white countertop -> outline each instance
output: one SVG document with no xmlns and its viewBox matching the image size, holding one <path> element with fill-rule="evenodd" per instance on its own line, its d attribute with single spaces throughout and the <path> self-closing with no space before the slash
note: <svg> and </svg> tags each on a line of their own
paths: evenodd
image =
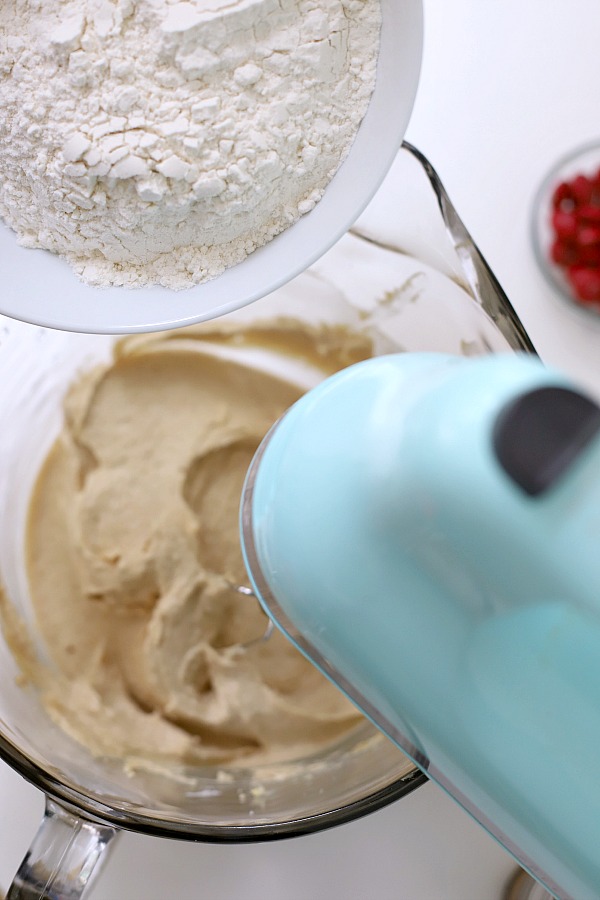
<svg viewBox="0 0 600 900">
<path fill-rule="evenodd" d="M 564 368 L 600 397 L 600 322 L 573 312 L 554 295 L 537 270 L 528 236 L 531 200 L 541 178 L 559 155 L 600 136 L 600 54 L 598 48 L 600 9 L 597 0 L 560 0 L 550 5 L 542 0 L 425 0 L 426 40 L 421 82 L 407 138 L 428 156 L 440 175 L 458 211 L 514 305 L 544 361 Z M 214 900 L 496 900 L 515 865 L 502 849 L 436 788 L 428 784 L 393 806 L 354 823 L 311 837 L 270 844 L 226 847 L 188 844 L 123 834 L 91 896 L 95 900 L 153 900 L 207 898 Z M 0 884 L 6 886 L 25 852 L 43 811 L 42 796 L 5 766 L 0 766 Z"/>
<path fill-rule="evenodd" d="M 593 0 L 560 0 L 556 2 L 505 0 L 424 0 L 426 27 L 425 54 L 417 99 L 406 137 L 423 151 L 435 166 L 457 210 L 514 305 L 544 362 L 562 367 L 596 393 L 600 393 L 600 320 L 571 309 L 550 289 L 535 265 L 529 234 L 531 204 L 539 183 L 558 158 L 583 144 L 600 140 L 600 56 L 598 49 L 600 6 Z"/>
</svg>

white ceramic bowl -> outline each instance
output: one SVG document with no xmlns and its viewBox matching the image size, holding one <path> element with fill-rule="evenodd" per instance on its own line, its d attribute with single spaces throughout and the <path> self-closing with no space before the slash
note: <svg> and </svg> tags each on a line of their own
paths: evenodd
<svg viewBox="0 0 600 900">
<path fill-rule="evenodd" d="M 159 287 L 132 289 L 117 287 L 101 289 L 82 284 L 65 261 L 46 251 L 21 248 L 12 230 L 0 226 L 0 312 L 15 319 L 63 330 L 96 333 L 118 333 L 163 330 L 210 319 L 243 306 L 271 292 L 307 268 L 348 230 L 378 189 L 401 144 L 409 119 L 418 83 L 422 49 L 422 0 L 382 0 L 382 32 L 376 85 L 368 109 L 349 154 L 313 210 L 266 245 L 210 282 L 179 292 Z"/>
</svg>

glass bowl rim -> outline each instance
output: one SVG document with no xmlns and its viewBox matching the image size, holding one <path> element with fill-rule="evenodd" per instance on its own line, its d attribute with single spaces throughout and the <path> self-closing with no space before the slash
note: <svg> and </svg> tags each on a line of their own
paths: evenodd
<svg viewBox="0 0 600 900">
<path fill-rule="evenodd" d="M 207 823 L 193 824 L 167 820 L 130 811 L 121 811 L 109 804 L 102 803 L 63 783 L 53 776 L 0 733 L 0 757 L 19 774 L 49 797 L 79 817 L 104 825 L 108 824 L 119 829 L 165 838 L 216 843 L 244 843 L 283 839 L 314 833 L 341 824 L 349 822 L 382 808 L 408 794 L 429 780 L 426 774 L 413 765 L 412 769 L 385 786 L 345 805 L 298 818 L 290 818 L 274 823 L 260 823 L 245 825 L 219 825 Z"/>
</svg>

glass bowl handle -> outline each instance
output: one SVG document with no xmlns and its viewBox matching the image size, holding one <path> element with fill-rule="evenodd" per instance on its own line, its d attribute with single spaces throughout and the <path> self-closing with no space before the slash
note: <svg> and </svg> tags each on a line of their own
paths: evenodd
<svg viewBox="0 0 600 900">
<path fill-rule="evenodd" d="M 405 140 L 396 158 L 388 177 L 363 214 L 350 229 L 352 233 L 375 245 L 420 259 L 460 284 L 494 324 L 512 350 L 536 353 L 535 349 L 522 322 L 454 207 L 436 171 L 424 154 Z"/>
<path fill-rule="evenodd" d="M 75 900 L 82 897 L 107 858 L 107 851 L 118 831 L 114 827 L 93 822 L 70 812 L 47 796 L 44 815 L 39 828 L 7 894 L 6 900 Z"/>
</svg>

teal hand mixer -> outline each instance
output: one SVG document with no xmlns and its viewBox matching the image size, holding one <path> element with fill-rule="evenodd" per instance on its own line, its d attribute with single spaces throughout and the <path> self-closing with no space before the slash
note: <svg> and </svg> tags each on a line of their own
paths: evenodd
<svg viewBox="0 0 600 900">
<path fill-rule="evenodd" d="M 600 897 L 600 407 L 563 376 L 529 356 L 512 354 L 469 359 L 438 354 L 401 354 L 376 358 L 341 371 L 301 398 L 266 436 L 248 472 L 242 503 L 242 545 L 253 589 L 278 627 L 413 761 L 465 808 L 557 897 L 590 900 Z"/>
</svg>

